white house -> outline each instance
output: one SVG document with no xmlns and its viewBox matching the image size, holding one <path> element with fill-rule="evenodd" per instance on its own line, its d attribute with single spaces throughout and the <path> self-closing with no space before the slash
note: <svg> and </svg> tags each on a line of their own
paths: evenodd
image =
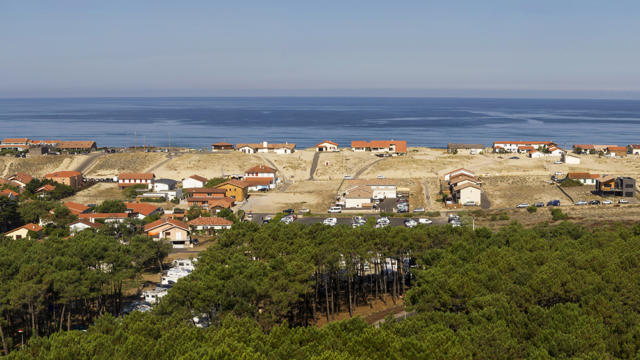
<svg viewBox="0 0 640 360">
<path fill-rule="evenodd" d="M 572 154 L 570 154 L 566 153 L 562 155 L 561 160 L 562 161 L 567 164 L 580 164 L 580 157 Z"/>
<path fill-rule="evenodd" d="M 166 179 L 162 178 L 164 179 L 157 179 L 153 182 L 152 187 L 153 191 L 159 192 L 160 191 L 167 191 L 175 189 L 176 185 L 177 185 L 177 181 L 170 179 Z"/>
<path fill-rule="evenodd" d="M 283 143 L 285 144 L 269 144 L 266 140 L 261 144 L 236 144 L 236 150 L 248 154 L 261 153 L 265 153 L 272 152 L 278 154 L 292 154 L 295 150 L 295 144 Z"/>
<path fill-rule="evenodd" d="M 397 188 L 395 184 L 389 182 L 385 183 L 382 182 L 378 183 L 374 183 L 369 185 L 372 191 L 372 198 L 374 199 L 397 198 Z"/>
<path fill-rule="evenodd" d="M 448 143 L 447 149 L 448 153 L 454 153 L 474 155 L 478 154 L 482 154 L 484 151 L 484 144 L 470 144 L 452 143 Z"/>
<path fill-rule="evenodd" d="M 277 171 L 270 167 L 263 165 L 258 165 L 247 169 L 244 173 L 243 180 L 249 184 L 248 191 L 258 191 L 264 189 L 272 189 L 276 187 L 277 181 Z"/>
<path fill-rule="evenodd" d="M 117 179 L 119 188 L 124 188 L 130 186 L 139 185 L 144 184 L 142 185 L 147 185 L 150 190 L 155 179 L 155 175 L 151 173 L 120 173 Z"/>
<path fill-rule="evenodd" d="M 183 189 L 194 188 L 201 188 L 205 187 L 206 182 L 207 183 L 208 179 L 198 175 L 192 175 L 182 181 L 182 187 Z"/>
<path fill-rule="evenodd" d="M 360 186 L 347 192 L 345 196 L 343 197 L 344 201 L 344 207 L 348 209 L 368 207 L 371 207 L 373 194 L 371 190 L 363 186 Z"/>
<path fill-rule="evenodd" d="M 630 145 L 632 152 L 633 155 L 640 155 L 640 144 L 634 144 Z"/>
<path fill-rule="evenodd" d="M 554 145 L 548 147 L 549 155 L 552 156 L 562 156 L 565 152 L 564 150 Z"/>
<path fill-rule="evenodd" d="M 545 146 L 548 147 L 554 143 L 551 141 L 497 141 L 499 142 L 494 142 L 493 146 L 494 152 L 502 152 L 500 151 L 509 152 L 518 152 L 518 148 L 525 146 L 530 146 L 538 150 Z"/>
<path fill-rule="evenodd" d="M 123 222 L 130 217 L 128 213 L 84 213 L 77 215 L 79 219 L 87 220 L 92 223 L 95 223 L 99 219 L 107 223 L 114 223 L 118 224 Z"/>
<path fill-rule="evenodd" d="M 149 303 L 152 304 L 157 304 L 161 298 L 167 295 L 168 291 L 168 289 L 163 287 L 156 287 L 156 288 L 152 290 L 144 291 L 143 294 L 144 301 Z"/>
<path fill-rule="evenodd" d="M 71 233 L 75 233 L 88 229 L 97 229 L 101 227 L 100 223 L 91 222 L 85 219 L 79 219 L 69 224 L 69 229 Z"/>
<path fill-rule="evenodd" d="M 190 226 L 196 230 L 222 230 L 229 229 L 233 226 L 233 222 L 224 218 L 218 217 L 199 217 L 188 222 L 189 226 Z"/>
<path fill-rule="evenodd" d="M 482 191 L 480 187 L 475 184 L 468 183 L 460 186 L 454 187 L 454 196 L 459 204 L 468 204 L 472 203 L 478 206 L 481 204 L 481 197 Z"/>
<path fill-rule="evenodd" d="M 335 152 L 339 151 L 337 143 L 330 141 L 327 140 L 320 143 L 316 144 L 316 151 L 319 152 Z"/>
<path fill-rule="evenodd" d="M 596 185 L 596 181 L 600 178 L 600 174 L 591 174 L 587 172 L 571 172 L 567 174 L 567 179 L 576 180 L 580 182 L 584 185 Z"/>
<path fill-rule="evenodd" d="M 541 158 L 545 156 L 542 152 L 535 150 L 530 150 L 528 154 L 530 158 Z"/>
</svg>

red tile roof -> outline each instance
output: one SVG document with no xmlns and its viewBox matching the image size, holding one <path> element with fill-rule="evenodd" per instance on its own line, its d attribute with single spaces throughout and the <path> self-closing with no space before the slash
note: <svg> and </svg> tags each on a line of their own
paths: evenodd
<svg viewBox="0 0 640 360">
<path fill-rule="evenodd" d="M 121 219 L 128 218 L 130 214 L 124 213 L 87 213 L 85 214 L 77 214 L 78 218 L 83 219 L 110 219 L 112 218 L 117 219 Z"/>
<path fill-rule="evenodd" d="M 233 222 L 229 220 L 219 217 L 199 217 L 188 222 L 189 225 L 196 226 L 229 226 L 233 224 Z"/>
<path fill-rule="evenodd" d="M 188 193 L 196 193 L 215 194 L 224 194 L 227 192 L 223 189 L 213 188 L 189 188 L 184 190 Z"/>
<path fill-rule="evenodd" d="M 154 212 L 160 209 L 160 207 L 147 203 L 136 203 L 126 202 L 125 205 L 127 209 L 145 216 L 149 216 L 150 215 Z"/>
<path fill-rule="evenodd" d="M 497 144 L 510 144 L 535 145 L 548 145 L 554 143 L 551 141 L 498 141 L 494 142 L 494 146 Z"/>
<path fill-rule="evenodd" d="M 68 178 L 82 175 L 80 172 L 76 171 L 60 171 L 48 174 L 47 175 L 46 173 L 45 178 Z"/>
<path fill-rule="evenodd" d="M 5 235 L 6 235 L 19 230 L 22 229 L 26 229 L 30 231 L 40 232 L 43 228 L 36 224 L 32 223 L 27 223 L 29 224 L 26 224 L 17 228 L 15 228 L 5 233 Z"/>
<path fill-rule="evenodd" d="M 6 138 L 2 140 L 2 142 L 3 144 L 8 143 L 21 143 L 25 144 L 29 142 L 29 139 L 27 138 Z"/>
<path fill-rule="evenodd" d="M 155 177 L 153 173 L 120 173 L 118 177 L 119 180 L 151 180 Z"/>
<path fill-rule="evenodd" d="M 9 189 L 5 189 L 1 191 L 0 192 L 0 196 L 6 196 L 8 197 L 10 195 L 16 197 L 19 195 L 18 193 L 13 191 Z"/>
<path fill-rule="evenodd" d="M 275 179 L 271 177 L 249 177 L 244 179 L 244 183 L 245 182 L 249 184 L 249 186 L 264 185 L 268 185 L 272 184 Z"/>
<path fill-rule="evenodd" d="M 233 146 L 233 144 L 225 142 L 219 142 L 212 144 L 212 146 Z"/>
<path fill-rule="evenodd" d="M 209 207 L 213 208 L 216 207 L 229 208 L 233 205 L 234 201 L 232 198 L 225 197 L 223 198 L 210 199 L 208 202 Z"/>
<path fill-rule="evenodd" d="M 24 184 L 28 184 L 33 178 L 32 176 L 23 172 L 19 172 L 13 175 L 8 178 L 10 180 L 17 181 Z"/>
<path fill-rule="evenodd" d="M 232 179 L 227 181 L 226 181 L 223 183 L 217 185 L 216 188 L 220 188 L 226 185 L 230 185 L 241 188 L 246 188 L 250 185 L 246 182 L 241 180 Z"/>
<path fill-rule="evenodd" d="M 39 187 L 41 188 L 36 189 L 35 193 L 38 193 L 43 191 L 45 192 L 49 192 L 55 190 L 55 186 L 54 186 L 50 184 L 44 184 L 46 185 Z"/>
<path fill-rule="evenodd" d="M 244 174 L 251 173 L 276 173 L 276 170 L 270 167 L 263 165 L 259 165 L 252 167 L 244 172 L 246 173 Z"/>
<path fill-rule="evenodd" d="M 607 147 L 607 150 L 611 152 L 611 151 L 615 152 L 619 152 L 624 151 L 626 154 L 627 150 L 627 147 L 621 146 L 609 146 L 611 147 Z"/>
<path fill-rule="evenodd" d="M 85 212 L 90 209 L 89 208 L 88 206 L 78 203 L 72 202 L 67 202 L 63 204 L 66 207 L 73 213 L 77 215 Z"/>
<path fill-rule="evenodd" d="M 189 177 L 189 178 L 200 181 L 205 183 L 209 180 L 201 176 L 197 175 L 193 175 Z"/>
<path fill-rule="evenodd" d="M 472 171 L 464 168 L 460 168 L 453 170 L 444 174 L 444 175 L 448 175 L 459 171 L 464 171 L 468 172 L 472 174 L 476 174 Z"/>
<path fill-rule="evenodd" d="M 596 174 L 591 174 L 587 172 L 569 172 L 568 174 L 568 178 L 571 179 L 596 179 L 600 178 L 600 175 Z"/>
<path fill-rule="evenodd" d="M 189 227 L 187 223 L 178 220 L 172 219 L 160 219 L 146 225 L 144 228 L 144 231 L 147 232 L 153 229 L 166 224 L 170 224 L 176 227 L 177 227 L 181 228 L 185 230 L 189 230 Z"/>
</svg>

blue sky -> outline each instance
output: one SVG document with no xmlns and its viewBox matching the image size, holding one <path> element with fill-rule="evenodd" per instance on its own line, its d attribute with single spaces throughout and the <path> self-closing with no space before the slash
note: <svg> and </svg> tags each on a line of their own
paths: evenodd
<svg viewBox="0 0 640 360">
<path fill-rule="evenodd" d="M 640 1 L 503 0 L 415 1 L 167 1 L 72 1 L 0 0 L 0 97 L 40 96 L 251 95 L 410 95 L 443 96 L 497 94 L 584 97 L 640 97 Z"/>
</svg>

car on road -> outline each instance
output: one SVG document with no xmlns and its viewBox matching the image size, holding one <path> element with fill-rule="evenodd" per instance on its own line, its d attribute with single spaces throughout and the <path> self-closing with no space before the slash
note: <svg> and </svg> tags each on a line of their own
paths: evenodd
<svg viewBox="0 0 640 360">
<path fill-rule="evenodd" d="M 612 204 L 612 201 L 610 200 L 603 200 L 602 203 L 602 205 L 608 205 Z"/>
<path fill-rule="evenodd" d="M 328 213 L 341 213 L 342 209 L 342 208 L 338 206 L 333 206 L 335 207 L 331 207 L 328 209 Z"/>
<path fill-rule="evenodd" d="M 377 178 L 379 179 L 383 179 L 386 178 L 382 175 L 378 175 Z"/>
<path fill-rule="evenodd" d="M 352 180 L 354 177 L 351 175 L 345 175 L 344 174 L 343 179 L 348 180 Z"/>
<path fill-rule="evenodd" d="M 579 206 L 583 205 L 587 205 L 587 202 L 584 200 L 578 200 L 580 201 L 576 201 L 574 204 L 574 205 Z"/>
<path fill-rule="evenodd" d="M 564 163 L 560 160 L 556 160 L 555 162 L 554 160 L 554 164 L 560 164 Z"/>
<path fill-rule="evenodd" d="M 547 206 L 560 206 L 560 201 L 558 200 L 552 200 L 548 202 L 547 201 Z"/>
<path fill-rule="evenodd" d="M 531 205 L 528 203 L 522 203 L 520 204 L 519 204 L 515 207 L 518 208 L 527 208 Z"/>
<path fill-rule="evenodd" d="M 404 221 L 404 223 L 405 227 L 410 228 L 416 227 L 419 224 L 413 219 L 408 219 Z"/>
<path fill-rule="evenodd" d="M 295 212 L 295 210 L 293 209 L 286 209 L 282 211 L 285 214 L 294 214 Z"/>
<path fill-rule="evenodd" d="M 310 213 L 310 209 L 306 208 L 303 208 L 299 210 L 299 213 L 304 214 Z"/>
<path fill-rule="evenodd" d="M 517 156 L 513 156 L 508 159 L 516 160 L 520 158 Z"/>
<path fill-rule="evenodd" d="M 598 200 L 591 200 L 590 202 L 589 200 L 589 205 L 599 205 L 602 203 Z"/>
<path fill-rule="evenodd" d="M 467 201 L 462 205 L 465 206 L 477 206 L 476 202 L 474 201 Z"/>
<path fill-rule="evenodd" d="M 428 225 L 433 223 L 433 221 L 427 218 L 419 218 L 418 221 L 419 224 L 423 224 Z"/>
<path fill-rule="evenodd" d="M 418 213 L 425 212 L 425 208 L 423 207 L 419 207 L 421 208 L 415 208 L 413 211 L 413 213 Z"/>
<path fill-rule="evenodd" d="M 360 216 L 354 216 L 353 221 L 354 225 L 356 223 L 362 225 L 366 224 L 366 219 L 364 217 Z"/>
<path fill-rule="evenodd" d="M 337 223 L 337 218 L 333 217 L 329 217 L 331 218 L 326 218 L 323 222 L 324 225 L 333 226 L 335 226 Z"/>
<path fill-rule="evenodd" d="M 296 216 L 292 214 L 285 216 L 281 219 L 281 223 L 282 222 L 286 224 L 289 224 L 295 221 L 296 220 Z"/>
<path fill-rule="evenodd" d="M 381 218 L 377 219 L 376 224 L 380 224 L 389 225 L 390 223 L 390 219 L 387 217 L 379 217 Z"/>
<path fill-rule="evenodd" d="M 621 199 L 617 202 L 620 204 L 629 204 L 629 201 L 625 199 Z"/>
<path fill-rule="evenodd" d="M 544 207 L 544 203 L 542 202 L 537 202 L 533 204 L 535 205 L 533 206 L 538 207 Z"/>
<path fill-rule="evenodd" d="M 263 217 L 262 223 L 265 224 L 269 223 L 272 219 L 272 216 L 271 215 L 267 215 Z"/>
</svg>

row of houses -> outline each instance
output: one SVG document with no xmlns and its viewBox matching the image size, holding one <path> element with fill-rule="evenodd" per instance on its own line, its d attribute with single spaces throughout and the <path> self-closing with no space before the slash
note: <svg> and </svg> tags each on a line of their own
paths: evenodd
<svg viewBox="0 0 640 360">
<path fill-rule="evenodd" d="M 88 152 L 96 150 L 97 146 L 95 141 L 73 141 L 51 140 L 35 140 L 27 138 L 4 138 L 0 144 L 0 149 L 4 149 L 22 151 L 28 151 L 35 149 L 39 149 L 41 153 L 45 153 L 56 150 L 71 152 Z"/>
<path fill-rule="evenodd" d="M 215 143 L 211 145 L 211 151 L 222 151 L 235 150 L 246 154 L 265 153 L 290 154 L 295 151 L 296 145 L 292 143 L 277 143 L 273 144 L 265 141 L 261 143 L 249 144 L 239 144 L 235 145 L 230 143 L 222 142 Z M 376 152 L 407 153 L 407 145 L 406 141 L 386 140 L 374 140 L 372 141 L 351 141 L 351 147 L 352 151 L 364 152 L 365 151 Z M 317 152 L 335 152 L 339 151 L 339 144 L 330 140 L 326 140 L 319 143 L 315 146 Z"/>
<path fill-rule="evenodd" d="M 501 152 L 527 154 L 531 157 L 556 156 L 561 156 L 567 152 L 552 141 L 499 141 L 493 143 L 493 152 Z M 629 154 L 640 155 L 640 144 L 632 144 L 627 146 L 588 144 L 575 144 L 572 149 L 574 154 L 596 154 L 600 153 L 612 157 L 623 157 Z M 464 144 L 450 144 L 449 149 L 456 149 L 457 146 L 464 146 Z"/>
<path fill-rule="evenodd" d="M 610 195 L 614 196 L 631 197 L 635 197 L 635 179 L 627 176 L 619 177 L 621 176 L 613 176 L 594 174 L 586 172 L 569 172 L 564 180 L 570 180 L 577 181 L 585 185 L 593 185 L 596 193 L 605 196 Z"/>
<path fill-rule="evenodd" d="M 573 152 L 577 154 L 597 154 L 601 153 L 606 155 L 618 157 L 623 157 L 629 154 L 640 155 L 640 144 L 631 144 L 627 146 L 612 145 L 586 144 L 577 144 L 573 146 Z"/>
<path fill-rule="evenodd" d="M 460 168 L 444 174 L 441 179 L 441 193 L 445 195 L 447 203 L 454 203 L 460 205 L 477 206 L 481 206 L 482 200 L 482 184 L 473 171 L 464 168 Z"/>
<path fill-rule="evenodd" d="M 74 171 L 61 171 L 47 174 L 42 178 L 58 183 L 73 187 L 77 189 L 83 185 L 84 178 L 80 172 Z M 19 172 L 4 178 L 0 178 L 0 186 L 5 185 L 12 187 L 22 192 L 26 187 L 35 177 L 23 172 Z M 56 187 L 50 184 L 46 184 L 34 190 L 36 194 L 42 198 L 46 198 Z M 16 199 L 19 195 L 19 193 L 7 188 L 0 191 L 0 196 L 5 196 L 11 199 Z"/>
</svg>

